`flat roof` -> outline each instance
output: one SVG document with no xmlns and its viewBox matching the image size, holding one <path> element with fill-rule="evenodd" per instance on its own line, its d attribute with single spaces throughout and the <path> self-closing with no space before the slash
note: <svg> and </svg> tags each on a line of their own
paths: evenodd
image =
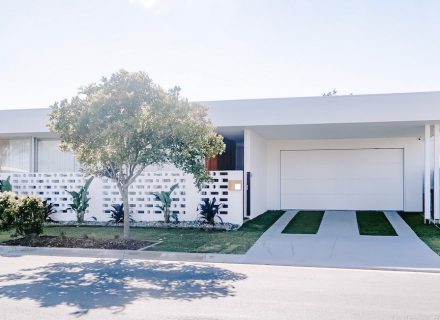
<svg viewBox="0 0 440 320">
<path fill-rule="evenodd" d="M 306 124 L 371 123 L 411 121 L 440 121 L 440 92 L 419 92 L 411 93 L 332 96 L 286 98 L 210 101 L 200 102 L 209 108 L 209 113 L 215 124 L 220 127 L 227 126 L 287 125 Z"/>
<path fill-rule="evenodd" d="M 424 92 L 354 95 L 285 98 L 250 99 L 209 101 L 198 102 L 207 107 L 210 118 L 217 127 L 231 127 L 240 128 L 256 126 L 303 125 L 336 124 L 410 122 L 431 123 L 440 121 L 440 91 L 436 92 Z M 39 133 L 45 133 L 50 135 L 47 125 L 49 121 L 50 108 L 36 108 L 34 109 L 16 109 L 0 110 L 0 119 L 2 123 L 0 127 L 0 135 L 21 135 Z"/>
</svg>

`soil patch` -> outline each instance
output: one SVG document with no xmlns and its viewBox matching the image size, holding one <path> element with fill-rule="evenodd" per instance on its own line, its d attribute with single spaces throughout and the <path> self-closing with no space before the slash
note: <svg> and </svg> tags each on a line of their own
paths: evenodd
<svg viewBox="0 0 440 320">
<path fill-rule="evenodd" d="M 76 248 L 89 248 L 104 249 L 127 250 L 138 250 L 158 243 L 154 241 L 148 241 L 117 239 L 105 239 L 83 238 L 52 236 L 41 236 L 39 237 L 33 237 L 13 239 L 3 242 L 4 245 L 38 247 L 53 247 Z"/>
</svg>

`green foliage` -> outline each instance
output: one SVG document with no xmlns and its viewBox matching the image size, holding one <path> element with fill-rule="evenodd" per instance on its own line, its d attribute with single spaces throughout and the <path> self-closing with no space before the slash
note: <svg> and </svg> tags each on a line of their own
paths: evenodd
<svg viewBox="0 0 440 320">
<path fill-rule="evenodd" d="M 18 209 L 20 199 L 18 195 L 12 192 L 2 192 L 0 195 L 0 230 L 9 230 L 13 228 L 14 224 L 14 217 Z"/>
<path fill-rule="evenodd" d="M 7 179 L 3 180 L 0 180 L 0 192 L 11 192 L 12 190 L 12 184 L 10 182 L 10 176 L 8 176 Z"/>
<path fill-rule="evenodd" d="M 318 233 L 324 214 L 324 211 L 307 211 L 301 210 L 294 216 L 283 230 L 282 233 L 289 234 L 314 234 Z"/>
<path fill-rule="evenodd" d="M 143 72 L 130 73 L 123 70 L 114 74 L 109 78 L 103 77 L 100 83 L 94 83 L 80 89 L 79 95 L 71 99 L 55 103 L 52 108 L 50 129 L 60 135 L 63 142 L 62 148 L 73 150 L 86 173 L 93 175 L 111 177 L 118 182 L 129 181 L 130 173 L 135 173 L 149 165 L 171 163 L 186 172 L 194 174 L 198 185 L 210 179 L 204 165 L 205 158 L 216 156 L 224 151 L 223 138 L 215 132 L 215 128 L 207 117 L 207 110 L 202 106 L 179 97 L 179 87 L 166 91 L 157 85 Z"/>
<path fill-rule="evenodd" d="M 43 224 L 45 220 L 45 208 L 42 200 L 39 198 L 31 196 L 27 196 L 22 198 L 22 200 L 18 208 L 17 214 L 15 216 L 15 224 L 16 234 L 21 236 L 38 235 L 43 232 Z"/>
<path fill-rule="evenodd" d="M 180 88 L 176 87 L 166 92 L 157 85 L 143 72 L 130 73 L 122 70 L 108 78 L 104 77 L 101 81 L 81 88 L 78 95 L 70 100 L 63 100 L 52 105 L 50 129 L 61 137 L 63 150 L 72 150 L 81 164 L 82 170 L 87 174 L 107 177 L 115 181 L 122 196 L 125 208 L 129 209 L 128 196 L 128 188 L 146 166 L 172 164 L 187 173 L 193 174 L 198 188 L 211 179 L 205 167 L 205 159 L 221 154 L 225 148 L 222 137 L 216 133 L 215 128 L 207 116 L 207 110 L 202 106 L 180 97 Z M 128 236 L 128 210 L 126 210 L 126 218 L 124 222 L 124 236 Z"/>
<path fill-rule="evenodd" d="M 159 208 L 163 211 L 164 215 L 164 219 L 165 223 L 169 223 L 171 217 L 175 220 L 176 224 L 178 221 L 178 217 L 176 212 L 171 213 L 170 208 L 173 200 L 172 196 L 172 192 L 178 187 L 178 184 L 173 184 L 175 185 L 172 185 L 169 191 L 153 192 L 154 193 L 150 193 L 155 196 L 155 200 L 160 201 L 162 205 L 159 205 L 155 206 Z"/>
<path fill-rule="evenodd" d="M 430 223 L 425 223 L 424 216 L 423 212 L 399 212 L 399 214 L 404 221 L 406 222 L 422 241 L 423 241 L 435 252 L 440 256 L 440 229 L 437 225 Z"/>
<path fill-rule="evenodd" d="M 94 177 L 90 177 L 86 182 L 84 186 L 82 186 L 78 192 L 76 191 L 72 191 L 64 190 L 67 192 L 72 196 L 72 202 L 73 203 L 69 204 L 69 209 L 73 210 L 76 213 L 77 217 L 77 222 L 79 223 L 83 223 L 84 219 L 85 211 L 88 209 L 89 205 L 90 198 L 88 198 L 88 190 L 92 181 Z"/>
<path fill-rule="evenodd" d="M 40 198 L 33 196 L 18 196 L 17 194 L 10 192 L 5 192 L 0 194 L 0 230 L 10 230 L 15 228 L 15 234 L 21 236 L 38 235 L 43 232 L 43 224 L 45 220 L 45 207 L 42 200 Z"/>
<path fill-rule="evenodd" d="M 386 216 L 383 211 L 356 211 L 356 216 L 360 235 L 379 236 L 397 236 L 396 232 L 392 225 Z"/>
<path fill-rule="evenodd" d="M 51 215 L 57 212 L 58 211 L 54 208 L 54 204 L 48 201 L 49 200 L 44 200 L 43 203 L 45 210 L 45 221 L 48 222 L 54 222 L 56 221 L 51 218 Z"/>
<path fill-rule="evenodd" d="M 123 223 L 124 221 L 124 207 L 123 203 L 121 204 L 113 204 L 112 207 L 113 208 L 110 213 L 111 214 L 110 219 L 108 223 Z M 130 217 L 130 222 L 132 222 L 135 220 L 131 218 L 131 214 Z"/>
<path fill-rule="evenodd" d="M 219 213 L 219 209 L 225 204 L 221 203 L 216 203 L 216 199 L 215 197 L 211 200 L 208 199 L 210 198 L 205 198 L 199 206 L 198 208 L 200 215 L 200 216 L 199 220 L 214 225 L 217 219 L 219 223 L 223 223 L 223 222 L 221 218 L 218 214 Z"/>
<path fill-rule="evenodd" d="M 158 241 L 158 244 L 148 249 L 154 251 L 188 252 L 238 254 L 244 254 L 266 230 L 270 228 L 285 211 L 270 211 L 246 222 L 239 230 L 233 231 L 207 230 L 188 228 L 133 228 L 132 233 L 133 239 L 147 241 Z M 45 227 L 44 233 L 47 235 L 60 236 L 61 233 L 68 237 L 74 237 L 81 238 L 84 233 L 92 234 L 98 239 L 114 239 L 119 236 L 122 237 L 122 228 L 114 226 L 108 226 L 106 227 L 50 225 Z M 9 239 L 9 234 L 5 232 L 0 234 L 0 242 Z M 437 239 L 440 238 L 437 234 Z M 431 224 L 430 226 L 435 229 Z"/>
</svg>

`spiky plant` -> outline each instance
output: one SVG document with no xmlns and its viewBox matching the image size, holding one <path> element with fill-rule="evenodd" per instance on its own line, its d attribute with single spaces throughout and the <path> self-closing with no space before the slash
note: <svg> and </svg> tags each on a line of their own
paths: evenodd
<svg viewBox="0 0 440 320">
<path fill-rule="evenodd" d="M 48 222 L 54 222 L 56 221 L 51 218 L 51 215 L 57 212 L 58 211 L 54 208 L 54 204 L 48 201 L 49 200 L 45 200 L 43 201 L 44 209 L 45 221 Z"/>
<path fill-rule="evenodd" d="M 124 208 L 123 203 L 119 204 L 113 204 L 112 207 L 113 208 L 110 212 L 111 215 L 109 220 L 108 223 L 123 223 L 124 221 Z M 131 218 L 131 214 L 130 213 L 129 218 L 130 222 L 134 222 L 134 219 Z"/>
<path fill-rule="evenodd" d="M 221 218 L 218 214 L 219 213 L 219 209 L 225 204 L 221 203 L 216 203 L 216 199 L 215 197 L 211 200 L 208 198 L 203 199 L 201 204 L 200 204 L 198 208 L 200 216 L 199 220 L 213 225 L 215 224 L 217 219 L 220 223 L 224 223 L 223 222 Z"/>
</svg>

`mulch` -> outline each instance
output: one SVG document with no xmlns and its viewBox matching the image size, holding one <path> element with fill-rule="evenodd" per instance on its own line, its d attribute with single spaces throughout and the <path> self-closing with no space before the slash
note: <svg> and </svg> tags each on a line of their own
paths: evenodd
<svg viewBox="0 0 440 320">
<path fill-rule="evenodd" d="M 4 245 L 17 246 L 40 247 L 52 247 L 75 248 L 87 248 L 104 249 L 127 250 L 138 250 L 157 243 L 153 241 L 148 241 L 117 239 L 106 239 L 84 238 L 53 236 L 42 236 L 38 237 L 27 237 L 14 239 L 3 242 Z"/>
</svg>

